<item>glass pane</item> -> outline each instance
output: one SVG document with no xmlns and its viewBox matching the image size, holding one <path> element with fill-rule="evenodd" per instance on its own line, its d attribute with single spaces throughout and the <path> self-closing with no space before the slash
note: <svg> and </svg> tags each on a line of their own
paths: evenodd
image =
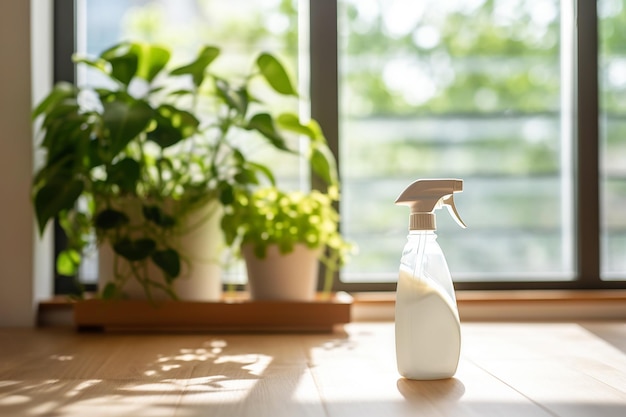
<svg viewBox="0 0 626 417">
<path fill-rule="evenodd" d="M 360 252 L 344 270 L 344 282 L 394 281 L 407 230 L 408 209 L 392 204 L 399 193 L 412 181 L 419 178 L 455 177 L 465 179 L 465 191 L 456 197 L 457 207 L 469 229 L 460 229 L 443 210 L 437 218 L 439 240 L 456 280 L 549 279 L 572 279 L 572 258 L 570 128 L 561 115 L 566 83 L 562 83 L 562 14 L 559 0 L 423 0 L 418 2 L 411 0 L 339 0 L 340 109 L 340 150 L 343 181 L 343 231 L 360 246 Z"/>
<path fill-rule="evenodd" d="M 77 45 L 78 52 L 96 56 L 120 40 L 145 41 L 162 44 L 172 50 L 173 65 L 190 60 L 203 45 L 213 45 L 221 48 L 221 55 L 211 66 L 212 72 L 232 80 L 233 76 L 244 75 L 252 66 L 259 53 L 268 51 L 278 56 L 287 67 L 294 80 L 298 81 L 299 60 L 303 58 L 299 50 L 299 31 L 298 0 L 88 0 L 78 0 Z M 298 188 L 308 181 L 299 158 L 285 153 L 261 151 L 255 141 L 264 139 L 246 137 L 248 156 L 272 167 L 280 184 L 287 187 Z M 82 278 L 86 281 L 95 281 L 97 277 L 97 259 L 83 264 Z M 78 82 L 82 84 L 96 84 L 100 81 L 96 72 L 85 69 L 78 72 Z M 278 109 L 296 111 L 301 104 L 296 99 L 288 98 L 278 103 L 274 94 L 271 99 Z M 239 271 L 243 269 L 239 265 L 226 281 L 240 281 L 245 278 Z M 263 99 L 263 91 L 255 90 L 256 98 Z"/>
<path fill-rule="evenodd" d="M 607 279 L 626 279 L 626 209 L 626 137 L 626 51 L 623 47 L 626 43 L 626 0 L 602 0 L 598 2 L 600 54 L 599 58 L 600 98 L 600 124 L 602 145 L 601 150 L 602 188 L 602 278 Z"/>
</svg>

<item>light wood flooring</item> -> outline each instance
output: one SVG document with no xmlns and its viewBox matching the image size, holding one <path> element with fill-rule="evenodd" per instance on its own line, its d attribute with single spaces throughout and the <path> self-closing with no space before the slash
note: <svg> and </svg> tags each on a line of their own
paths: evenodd
<svg viewBox="0 0 626 417">
<path fill-rule="evenodd" d="M 352 323 L 332 334 L 99 334 L 77 333 L 70 329 L 0 329 L 0 416 L 73 416 L 88 417 L 111 416 L 251 416 L 255 417 L 354 416 L 481 416 L 547 416 L 626 417 L 626 322 L 595 322 L 591 323 L 463 323 L 463 350 L 458 372 L 453 379 L 438 381 L 409 381 L 398 376 L 395 366 L 393 323 Z"/>
</svg>

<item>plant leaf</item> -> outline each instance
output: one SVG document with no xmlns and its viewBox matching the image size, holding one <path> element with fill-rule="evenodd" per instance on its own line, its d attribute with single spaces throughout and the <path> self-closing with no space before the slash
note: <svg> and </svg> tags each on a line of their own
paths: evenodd
<svg viewBox="0 0 626 417">
<path fill-rule="evenodd" d="M 67 276 L 73 276 L 77 274 L 80 264 L 81 260 L 81 256 L 79 252 L 75 250 L 71 249 L 67 249 L 60 252 L 57 258 L 56 263 L 56 269 L 59 274 Z"/>
<path fill-rule="evenodd" d="M 258 185 L 259 181 L 255 171 L 248 169 L 243 169 L 234 175 L 234 180 L 239 184 L 251 184 Z"/>
<path fill-rule="evenodd" d="M 249 169 L 253 170 L 257 172 L 261 172 L 267 179 L 269 181 L 270 185 L 275 186 L 276 182 L 274 175 L 271 169 L 266 166 L 262 164 L 256 163 L 251 161 L 247 161 L 246 164 L 249 168 Z"/>
<path fill-rule="evenodd" d="M 130 261 L 139 261 L 147 258 L 153 253 L 156 247 L 156 243 L 153 239 L 147 238 L 142 238 L 134 240 L 127 238 L 123 238 L 114 244 L 113 247 L 114 251 L 119 255 Z"/>
<path fill-rule="evenodd" d="M 64 82 L 60 82 L 55 85 L 53 89 L 36 107 L 33 111 L 32 116 L 33 120 L 43 113 L 47 113 L 51 110 L 57 108 L 56 104 L 61 101 L 68 98 L 75 98 L 77 94 L 77 90 L 75 86 L 70 83 Z"/>
<path fill-rule="evenodd" d="M 72 168 L 73 166 L 75 153 L 73 151 L 74 147 L 67 147 L 67 152 L 62 156 L 58 154 L 54 161 L 50 161 L 37 172 L 33 181 L 33 186 L 35 190 L 42 186 L 48 183 L 66 183 L 68 179 L 73 177 Z"/>
<path fill-rule="evenodd" d="M 148 133 L 148 139 L 156 143 L 162 148 L 166 148 L 175 144 L 182 140 L 195 134 L 200 123 L 198 119 L 192 114 L 184 110 L 181 110 L 169 105 L 162 105 L 157 110 L 154 117 L 157 123 L 156 128 Z"/>
<path fill-rule="evenodd" d="M 170 282 L 180 274 L 181 266 L 180 258 L 178 252 L 173 249 L 169 248 L 164 250 L 156 251 L 152 254 L 151 259 L 165 274 L 167 281 Z"/>
<path fill-rule="evenodd" d="M 64 182 L 59 181 L 51 182 L 46 184 L 38 190 L 35 196 L 34 201 L 35 210 L 40 234 L 43 234 L 46 225 L 49 220 L 55 217 L 63 210 L 67 210 L 72 208 L 83 191 L 84 185 L 82 181 L 74 179 Z"/>
<path fill-rule="evenodd" d="M 272 55 L 268 53 L 262 53 L 257 59 L 256 63 L 261 72 L 262 75 L 271 87 L 280 94 L 298 96 L 297 92 L 292 83 L 291 80 L 281 62 Z"/>
<path fill-rule="evenodd" d="M 125 148 L 129 142 L 144 130 L 152 119 L 154 113 L 151 107 L 143 101 L 139 100 L 118 100 L 104 103 L 104 109 L 102 117 L 103 122 L 109 131 L 109 135 L 111 159 Z"/>
<path fill-rule="evenodd" d="M 220 222 L 220 227 L 224 234 L 224 241 L 227 245 L 232 246 L 238 236 L 238 227 L 241 223 L 237 221 L 237 216 L 227 214 L 223 216 Z"/>
<path fill-rule="evenodd" d="M 140 178 L 140 166 L 138 162 L 132 158 L 127 157 L 110 166 L 107 171 L 107 182 L 118 185 L 122 191 L 134 191 L 136 186 Z"/>
<path fill-rule="evenodd" d="M 117 298 L 118 292 L 118 286 L 113 282 L 108 282 L 104 288 L 101 294 L 101 298 L 105 300 L 109 300 L 112 299 Z"/>
<path fill-rule="evenodd" d="M 292 151 L 287 146 L 284 139 L 276 129 L 271 115 L 264 113 L 260 113 L 253 116 L 246 127 L 249 130 L 256 130 L 268 139 L 275 148 L 286 151 Z"/>
<path fill-rule="evenodd" d="M 75 54 L 72 57 L 72 61 L 77 64 L 83 64 L 91 67 L 103 73 L 108 75 L 107 70 L 107 61 L 101 58 L 93 59 Z"/>
<path fill-rule="evenodd" d="M 234 191 L 231 185 L 226 183 L 222 183 L 221 185 L 220 183 L 219 199 L 221 203 L 225 206 L 231 205 L 235 200 L 234 193 Z"/>
<path fill-rule="evenodd" d="M 241 116 L 246 114 L 249 102 L 249 97 L 245 88 L 241 88 L 237 90 L 232 90 L 228 82 L 222 79 L 217 79 L 215 82 L 216 89 L 219 95 L 230 108 L 236 110 Z"/>
<path fill-rule="evenodd" d="M 89 141 L 87 148 L 87 154 L 89 162 L 89 169 L 94 168 L 103 164 L 104 164 L 103 155 L 102 149 L 99 142 L 96 137 Z"/>
<path fill-rule="evenodd" d="M 139 65 L 139 46 L 136 44 L 127 42 L 123 42 L 112 47 L 103 52 L 100 56 L 100 58 L 108 62 L 111 66 L 111 77 L 121 82 L 123 85 L 128 86 L 133 78 L 137 73 Z"/>
<path fill-rule="evenodd" d="M 182 133 L 171 124 L 169 120 L 158 115 L 154 118 L 157 120 L 157 127 L 148 133 L 147 139 L 157 144 L 163 149 L 174 145 L 183 139 Z"/>
<path fill-rule="evenodd" d="M 146 219 L 159 226 L 164 228 L 168 228 L 173 227 L 176 223 L 175 218 L 165 213 L 159 206 L 155 205 L 142 205 L 142 211 L 143 215 Z"/>
<path fill-rule="evenodd" d="M 171 54 L 169 50 L 158 45 L 144 44 L 140 44 L 139 47 L 140 54 L 139 65 L 136 75 L 150 82 L 162 71 L 170 60 Z"/>
<path fill-rule="evenodd" d="M 337 174 L 335 170 L 334 159 L 330 151 L 324 152 L 327 148 L 322 148 L 316 147 L 312 149 L 310 158 L 311 168 L 315 174 L 319 176 L 326 184 L 331 185 L 336 184 L 337 178 Z"/>
<path fill-rule="evenodd" d="M 276 119 L 277 124 L 282 128 L 300 134 L 304 135 L 314 140 L 317 134 L 313 128 L 309 125 L 303 125 L 300 121 L 298 115 L 291 113 L 284 113 L 279 115 Z"/>
<path fill-rule="evenodd" d="M 168 93 L 169 95 L 174 96 L 181 96 L 192 95 L 194 94 L 192 90 L 186 89 L 179 89 Z"/>
<path fill-rule="evenodd" d="M 171 75 L 183 75 L 190 74 L 196 87 L 200 86 L 204 80 L 205 72 L 208 66 L 219 56 L 220 52 L 219 48 L 211 46 L 205 46 L 199 53 L 195 60 L 189 64 L 182 66 L 171 71 Z"/>
<path fill-rule="evenodd" d="M 120 211 L 113 209 L 104 209 L 96 215 L 94 222 L 96 227 L 97 228 L 105 230 L 116 228 L 129 223 L 129 217 L 124 213 Z"/>
</svg>

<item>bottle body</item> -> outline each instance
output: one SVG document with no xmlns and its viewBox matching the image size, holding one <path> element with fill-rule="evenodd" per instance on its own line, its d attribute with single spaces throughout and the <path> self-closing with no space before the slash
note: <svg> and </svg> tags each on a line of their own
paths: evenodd
<svg viewBox="0 0 626 417">
<path fill-rule="evenodd" d="M 406 378 L 420 380 L 452 378 L 457 369 L 461 346 L 460 323 L 454 290 L 448 267 L 441 249 L 436 241 L 436 234 L 432 231 L 412 230 L 409 235 L 402 255 L 397 288 L 395 314 L 395 331 L 397 364 L 399 373 Z"/>
</svg>

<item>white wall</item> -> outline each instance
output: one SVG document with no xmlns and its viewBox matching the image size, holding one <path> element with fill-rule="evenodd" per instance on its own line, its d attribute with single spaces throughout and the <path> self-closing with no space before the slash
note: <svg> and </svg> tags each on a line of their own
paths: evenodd
<svg viewBox="0 0 626 417">
<path fill-rule="evenodd" d="M 48 241 L 40 241 L 36 236 L 30 197 L 30 187 L 33 169 L 33 137 L 30 117 L 33 93 L 32 79 L 36 79 L 37 96 L 41 97 L 43 91 L 49 87 L 50 64 L 47 44 L 49 40 L 49 1 L 38 0 L 33 19 L 38 29 L 31 39 L 31 6 L 29 1 L 19 0 L 1 0 L 0 5 L 0 88 L 0 284 L 0 326 L 32 326 L 35 322 L 36 300 L 50 295 L 51 280 L 48 257 L 50 245 Z M 31 40 L 38 45 L 35 61 L 31 57 Z M 37 64 L 32 66 L 38 75 L 31 79 L 31 62 Z M 41 257 L 45 262 L 34 262 Z"/>
</svg>

